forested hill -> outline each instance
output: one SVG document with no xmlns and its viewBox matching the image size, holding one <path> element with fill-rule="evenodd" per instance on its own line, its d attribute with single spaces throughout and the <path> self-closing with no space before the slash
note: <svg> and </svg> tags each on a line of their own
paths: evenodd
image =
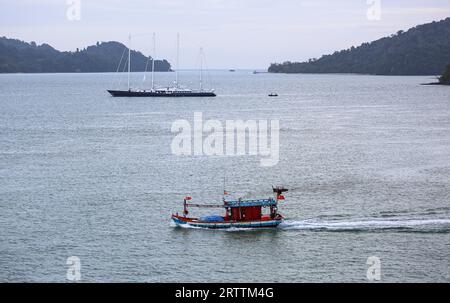
<svg viewBox="0 0 450 303">
<path fill-rule="evenodd" d="M 269 68 L 269 72 L 278 73 L 355 73 L 381 75 L 441 75 L 450 61 L 450 18 L 440 21 L 417 26 L 405 32 L 400 31 L 393 35 L 368 43 L 364 43 L 360 46 L 336 52 L 330 55 L 325 55 L 318 59 L 311 59 L 307 62 L 287 62 L 280 64 L 272 64 Z"/>
<path fill-rule="evenodd" d="M 445 85 L 450 85 L 450 64 L 449 64 L 446 69 L 442 76 L 439 79 L 439 83 Z"/>
<path fill-rule="evenodd" d="M 0 37 L 0 73 L 48 73 L 71 72 L 113 72 L 117 71 L 119 63 L 122 60 L 120 71 L 123 71 L 126 66 L 128 55 L 126 51 L 126 46 L 117 42 L 105 42 L 79 50 L 72 52 L 62 52 L 55 49 L 47 44 L 38 45 L 33 42 L 29 43 L 14 39 L 9 39 L 5 37 Z M 133 50 L 131 63 L 132 71 L 144 71 L 148 60 L 146 56 L 141 53 Z M 171 67 L 169 62 L 165 60 L 155 60 L 155 71 L 170 71 Z M 148 64 L 148 70 L 151 71 L 151 64 Z"/>
</svg>

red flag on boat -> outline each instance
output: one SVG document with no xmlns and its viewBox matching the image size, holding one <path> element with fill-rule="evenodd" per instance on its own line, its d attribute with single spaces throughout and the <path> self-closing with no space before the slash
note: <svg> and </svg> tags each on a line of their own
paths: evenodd
<svg viewBox="0 0 450 303">
<path fill-rule="evenodd" d="M 188 196 L 184 198 L 186 199 L 184 200 L 192 200 L 192 197 Z"/>
<path fill-rule="evenodd" d="M 285 197 L 283 195 L 279 195 L 278 198 L 278 200 L 285 200 Z"/>
</svg>

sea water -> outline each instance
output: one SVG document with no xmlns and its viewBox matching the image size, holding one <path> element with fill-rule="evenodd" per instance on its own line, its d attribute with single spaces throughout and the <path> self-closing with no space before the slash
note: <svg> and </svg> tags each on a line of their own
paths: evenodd
<svg viewBox="0 0 450 303">
<path fill-rule="evenodd" d="M 253 74 L 249 71 L 210 71 L 209 84 L 219 95 L 215 98 L 111 98 L 105 89 L 124 88 L 124 75 L 108 74 L 70 74 L 0 75 L 0 282 L 68 282 L 71 263 L 67 260 L 79 260 L 81 281 L 94 282 L 367 282 L 368 260 L 374 257 L 380 260 L 381 282 L 450 282 L 450 88 L 419 85 L 434 80 L 429 77 L 397 77 L 346 75 L 303 75 Z M 229 120 L 280 120 L 279 164 L 263 168 L 256 156 L 176 156 L 171 149 L 173 122 L 180 119 L 192 120 L 195 112 L 202 112 L 204 119 Z M 278 229 L 252 230 L 232 229 L 227 231 L 175 228 L 170 221 L 171 212 L 182 212 L 182 199 L 189 194 L 196 203 L 221 203 L 224 185 L 233 197 L 266 198 L 272 195 L 271 185 L 283 185 L 290 189 L 278 210 L 287 218 Z M 180 72 L 180 82 L 195 88 L 199 76 L 196 71 Z M 169 86 L 174 79 L 174 73 L 156 73 L 159 85 Z M 150 86 L 142 80 L 142 74 L 132 74 L 133 87 Z M 192 215 L 216 214 L 219 210 L 192 210 Z M 276 91 L 280 96 L 272 99 L 266 95 Z"/>
</svg>

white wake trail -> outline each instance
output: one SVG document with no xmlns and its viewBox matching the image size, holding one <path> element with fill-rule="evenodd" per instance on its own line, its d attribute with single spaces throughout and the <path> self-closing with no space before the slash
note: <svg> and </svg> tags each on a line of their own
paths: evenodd
<svg viewBox="0 0 450 303">
<path fill-rule="evenodd" d="M 287 220 L 280 225 L 280 229 L 307 230 L 319 230 L 342 231 L 374 230 L 393 229 L 403 229 L 415 231 L 425 231 L 443 232 L 450 231 L 450 219 L 444 218 L 442 219 L 388 219 L 390 220 L 382 219 L 372 219 L 338 220 L 327 221 L 313 220 L 293 221 Z"/>
</svg>

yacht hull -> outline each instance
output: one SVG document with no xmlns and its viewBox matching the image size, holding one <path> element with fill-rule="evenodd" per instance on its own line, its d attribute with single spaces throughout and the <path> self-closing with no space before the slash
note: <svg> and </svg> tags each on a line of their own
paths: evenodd
<svg viewBox="0 0 450 303">
<path fill-rule="evenodd" d="M 113 97 L 216 97 L 216 94 L 214 92 L 202 91 L 194 91 L 190 92 L 180 91 L 139 91 L 117 90 L 107 90 Z"/>
</svg>

